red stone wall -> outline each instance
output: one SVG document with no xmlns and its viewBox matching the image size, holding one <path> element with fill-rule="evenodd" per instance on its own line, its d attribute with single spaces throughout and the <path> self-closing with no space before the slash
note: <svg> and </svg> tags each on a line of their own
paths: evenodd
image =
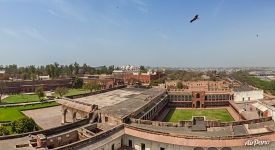
<svg viewBox="0 0 275 150">
<path fill-rule="evenodd" d="M 202 108 L 206 105 L 204 105 L 205 97 L 205 92 L 203 91 L 193 91 L 192 94 L 192 107 L 195 108 Z"/>
</svg>

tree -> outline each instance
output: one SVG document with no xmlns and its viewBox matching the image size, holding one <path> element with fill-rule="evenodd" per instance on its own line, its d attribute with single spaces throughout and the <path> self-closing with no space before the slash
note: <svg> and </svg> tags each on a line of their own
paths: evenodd
<svg viewBox="0 0 275 150">
<path fill-rule="evenodd" d="M 36 95 L 39 97 L 40 101 L 42 100 L 45 95 L 43 88 L 43 86 L 40 86 L 36 88 L 35 91 Z"/>
<path fill-rule="evenodd" d="M 127 79 L 127 84 L 130 85 L 141 85 L 142 84 L 141 81 L 135 78 L 131 78 Z"/>
<path fill-rule="evenodd" d="M 2 97 L 5 91 L 5 89 L 6 85 L 4 81 L 0 81 L 0 104 L 2 101 L 1 102 L 2 98 Z"/>
<path fill-rule="evenodd" d="M 83 80 L 77 77 L 74 77 L 72 81 L 72 87 L 75 88 L 79 88 L 83 87 Z"/>
<path fill-rule="evenodd" d="M 100 84 L 96 84 L 95 87 L 96 92 L 97 91 L 101 90 L 102 86 Z"/>
<path fill-rule="evenodd" d="M 270 85 L 272 86 L 270 88 L 272 93 L 274 94 L 275 92 L 275 81 L 273 81 L 275 80 L 271 81 Z"/>
<path fill-rule="evenodd" d="M 178 89 L 183 89 L 183 85 L 182 82 L 177 82 L 176 87 Z"/>
<path fill-rule="evenodd" d="M 79 65 L 76 61 L 73 66 L 74 68 L 74 75 L 78 75 L 79 73 Z"/>
<path fill-rule="evenodd" d="M 89 81 L 88 82 L 84 84 L 83 88 L 89 90 L 91 93 L 93 90 L 97 90 L 96 89 L 97 84 L 96 81 L 91 80 Z"/>
<path fill-rule="evenodd" d="M 35 123 L 33 119 L 28 117 L 24 117 L 22 118 L 21 118 L 12 122 L 11 124 L 12 128 L 12 131 L 16 133 L 23 133 L 30 132 L 34 131 L 38 129 L 38 127 Z"/>
<path fill-rule="evenodd" d="M 55 93 L 59 95 L 61 97 L 62 97 L 66 94 L 68 93 L 68 89 L 65 87 L 58 87 L 55 89 Z"/>
<path fill-rule="evenodd" d="M 139 68 L 141 73 L 146 73 L 147 71 L 147 69 L 143 66 L 141 65 Z"/>
<path fill-rule="evenodd" d="M 7 135 L 9 135 L 10 134 L 8 129 L 4 126 L 0 126 L 0 136 Z"/>
</svg>

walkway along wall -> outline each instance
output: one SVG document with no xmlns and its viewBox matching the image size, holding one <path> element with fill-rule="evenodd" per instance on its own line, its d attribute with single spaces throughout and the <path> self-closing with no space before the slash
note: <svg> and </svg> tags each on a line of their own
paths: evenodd
<svg viewBox="0 0 275 150">
<path fill-rule="evenodd" d="M 270 121 L 272 120 L 272 117 L 266 117 L 268 118 L 263 118 L 250 120 L 234 121 L 230 122 L 212 121 L 205 121 L 206 126 L 209 127 L 218 127 L 229 126 L 233 126 L 247 124 L 251 124 L 263 122 Z M 193 122 L 188 120 L 184 120 L 177 122 L 179 123 L 167 122 L 163 122 L 155 121 L 145 120 L 130 118 L 131 123 L 142 124 L 157 126 L 177 127 L 187 127 L 191 126 Z"/>
</svg>

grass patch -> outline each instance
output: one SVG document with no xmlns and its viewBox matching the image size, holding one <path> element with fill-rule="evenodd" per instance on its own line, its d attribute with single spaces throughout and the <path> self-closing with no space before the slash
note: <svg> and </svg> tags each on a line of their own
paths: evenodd
<svg viewBox="0 0 275 150">
<path fill-rule="evenodd" d="M 30 105 L 23 106 L 7 107 L 1 107 L 0 110 L 0 122 L 13 121 L 18 119 L 24 117 L 24 114 L 20 111 L 29 110 L 43 108 L 55 106 L 59 105 L 58 103 L 54 102 L 49 102 L 51 103 L 46 103 Z"/>
<path fill-rule="evenodd" d="M 164 121 L 169 122 L 177 122 L 181 120 L 191 120 L 192 118 L 192 116 L 205 116 L 207 120 L 220 120 L 223 122 L 225 122 L 234 121 L 234 120 L 230 114 L 226 109 L 188 109 L 184 110 L 171 109 L 166 116 L 164 120 Z"/>
<path fill-rule="evenodd" d="M 275 81 L 271 81 L 261 80 L 260 78 L 252 76 L 247 72 L 243 71 L 238 71 L 233 74 L 233 77 L 237 80 L 241 81 L 242 83 L 246 83 L 253 86 L 266 91 L 270 91 L 274 96 L 275 92 Z"/>
<path fill-rule="evenodd" d="M 34 94 L 18 94 L 14 95 L 11 95 L 8 97 L 2 100 L 3 103 L 20 103 L 35 102 L 40 101 L 38 96 Z"/>
<path fill-rule="evenodd" d="M 69 89 L 67 94 L 64 95 L 67 96 L 72 96 L 82 94 L 90 93 L 90 91 L 88 90 L 83 89 L 79 88 L 81 89 Z"/>
</svg>

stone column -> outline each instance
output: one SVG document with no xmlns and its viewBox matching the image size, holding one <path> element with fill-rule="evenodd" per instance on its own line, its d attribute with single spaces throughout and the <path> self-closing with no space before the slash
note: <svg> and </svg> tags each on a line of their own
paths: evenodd
<svg viewBox="0 0 275 150">
<path fill-rule="evenodd" d="M 75 122 L 76 122 L 76 115 L 77 111 L 73 110 L 75 111 L 72 111 L 72 121 Z"/>
<path fill-rule="evenodd" d="M 62 119 L 61 124 L 65 124 L 66 123 L 66 119 L 67 109 L 66 107 L 62 106 Z"/>
</svg>

